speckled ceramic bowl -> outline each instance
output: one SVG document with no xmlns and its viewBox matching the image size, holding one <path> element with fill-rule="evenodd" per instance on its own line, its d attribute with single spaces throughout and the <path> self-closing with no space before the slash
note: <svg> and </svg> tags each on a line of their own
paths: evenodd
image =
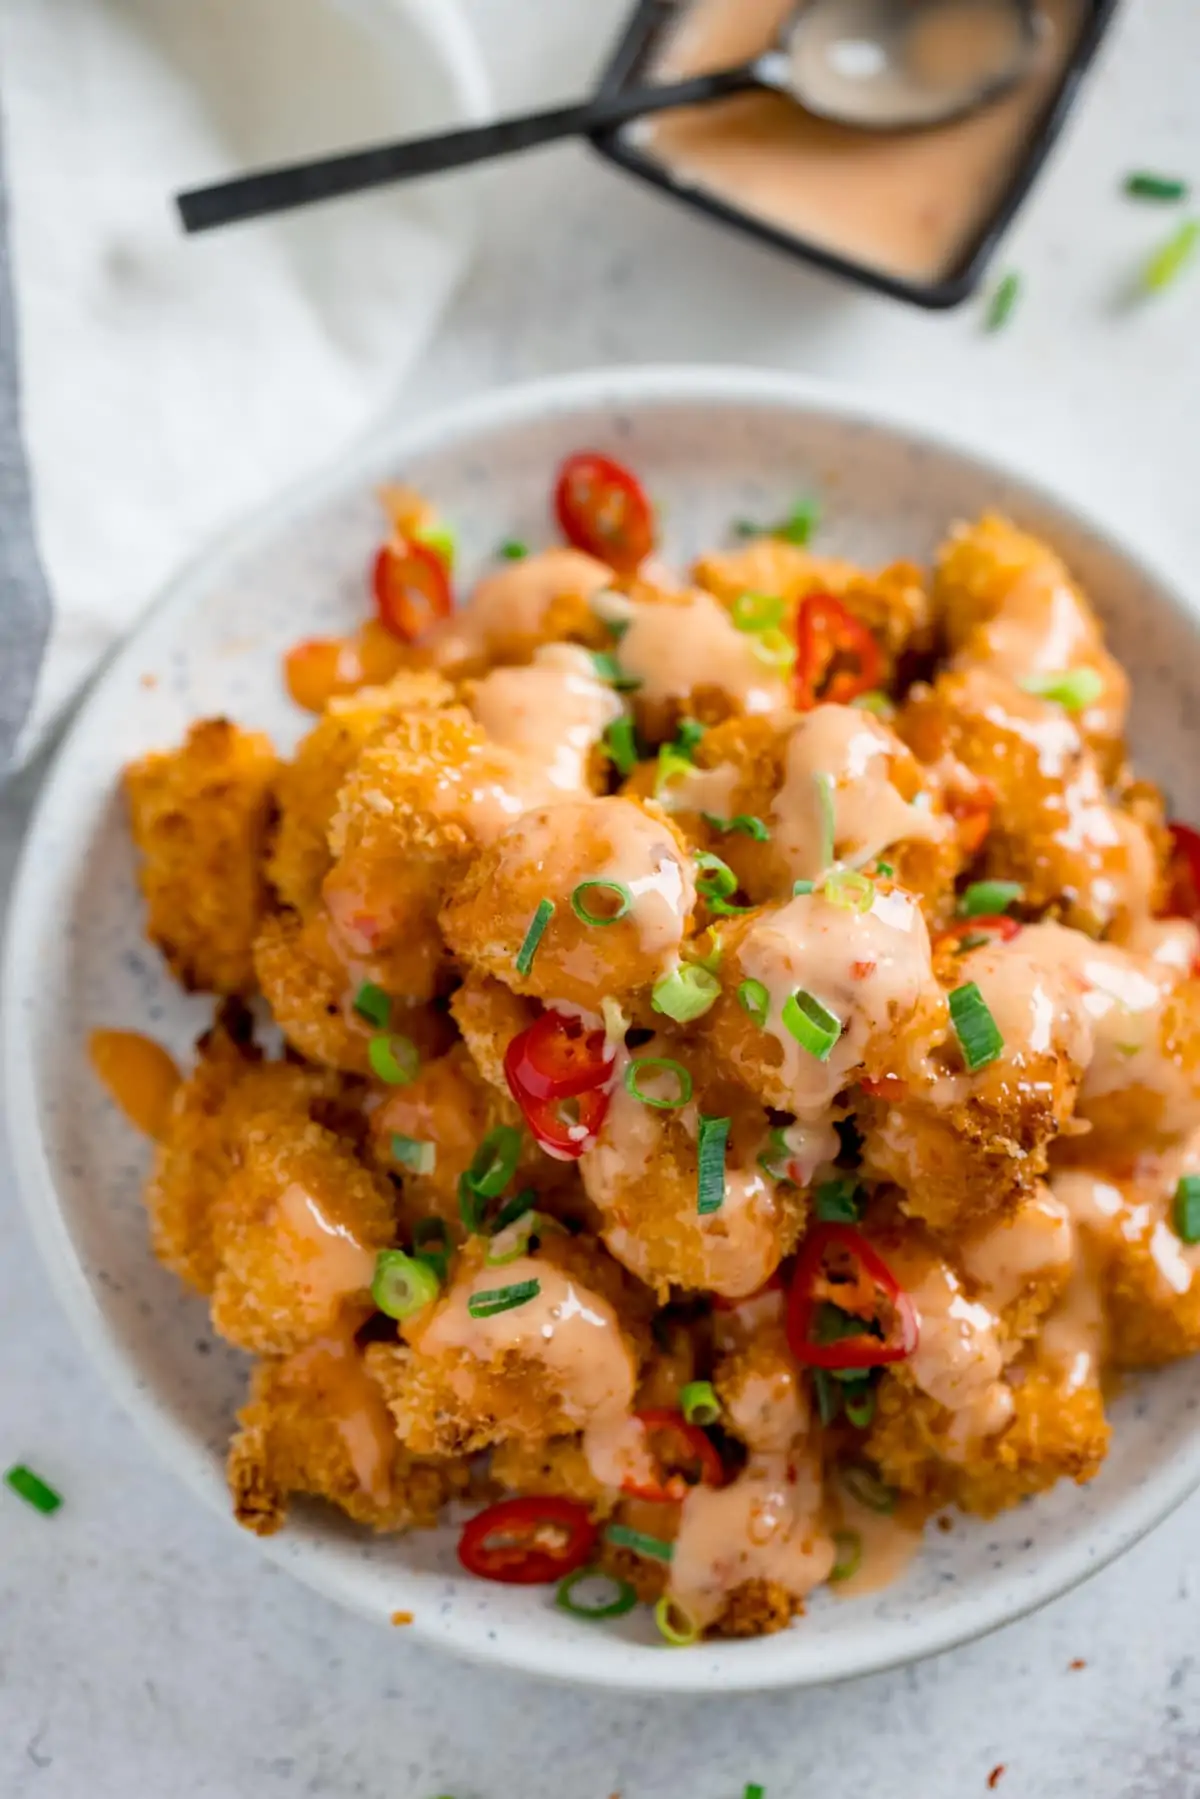
<svg viewBox="0 0 1200 1799">
<path fill-rule="evenodd" d="M 188 569 L 99 682 L 61 751 L 30 834 L 14 900 L 4 973 L 4 1035 L 12 1145 L 31 1223 L 73 1326 L 158 1449 L 201 1496 L 224 1514 L 223 1449 L 247 1378 L 243 1359 L 210 1337 L 204 1308 L 152 1260 L 138 1196 L 149 1154 L 92 1081 L 83 1044 L 95 1025 L 146 1027 L 184 1054 L 208 1008 L 178 992 L 141 936 L 141 912 L 117 783 L 123 763 L 149 748 L 174 742 L 194 716 L 223 711 L 289 745 L 307 724 L 280 690 L 279 656 L 299 636 L 348 628 L 364 614 L 364 570 L 380 526 L 371 490 L 381 478 L 401 478 L 428 490 L 459 527 L 467 579 L 505 536 L 546 539 L 549 474 L 563 453 L 587 444 L 627 458 L 663 506 L 669 554 L 682 559 L 721 538 L 732 515 L 777 516 L 799 492 L 823 496 L 822 547 L 870 562 L 897 555 L 926 559 L 951 520 L 996 505 L 1056 543 L 1098 602 L 1135 686 L 1133 741 L 1145 770 L 1182 795 L 1200 758 L 1200 650 L 1195 619 L 1143 563 L 1053 497 L 994 464 L 854 400 L 771 374 L 668 369 L 589 375 L 493 395 L 414 429 L 399 430 L 272 508 Z M 645 1612 L 605 1627 L 579 1623 L 553 1608 L 549 1592 L 476 1583 L 458 1572 L 451 1532 L 376 1540 L 325 1512 L 297 1507 L 291 1526 L 262 1549 L 327 1595 L 384 1623 L 397 1608 L 414 1612 L 413 1632 L 429 1643 L 558 1679 L 648 1691 L 746 1690 L 828 1681 L 920 1657 L 975 1636 L 1051 1598 L 1125 1549 L 1200 1482 L 1196 1371 L 1183 1365 L 1128 1389 L 1116 1405 L 1113 1451 L 1101 1477 L 1085 1491 L 1068 1486 L 991 1524 L 961 1521 L 950 1535 L 935 1533 L 904 1581 L 874 1597 L 840 1601 L 822 1593 L 799 1626 L 779 1637 L 671 1651 L 655 1641 Z"/>
</svg>

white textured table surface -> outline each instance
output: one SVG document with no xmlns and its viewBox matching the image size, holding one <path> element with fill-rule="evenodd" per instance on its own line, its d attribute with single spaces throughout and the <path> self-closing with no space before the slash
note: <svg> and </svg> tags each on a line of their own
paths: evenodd
<svg viewBox="0 0 1200 1799">
<path fill-rule="evenodd" d="M 850 1793 L 869 1799 L 957 1799 L 986 1792 L 988 1772 L 1001 1762 L 1000 1799 L 1191 1799 L 1200 1792 L 1200 1500 L 1078 1594 L 987 1641 L 912 1670 L 825 1692 L 718 1704 L 595 1699 L 461 1668 L 334 1610 L 258 1560 L 253 1543 L 200 1511 L 156 1462 L 81 1359 L 37 1264 L 15 1205 L 0 1143 L 0 1461 L 28 1459 L 69 1496 L 51 1522 L 0 1496 L 0 1799 L 287 1799 L 304 1794 L 396 1799 L 606 1799 L 734 1799 L 754 1779 L 775 1799 Z M 1193 0 L 1130 0 L 1080 113 L 1002 258 L 1026 275 L 1025 305 L 1004 338 L 981 338 L 977 312 L 931 318 L 859 294 L 729 238 L 569 147 L 489 177 L 488 231 L 478 266 L 410 397 L 422 409 L 485 386 L 590 363 L 684 358 L 774 363 L 906 395 L 943 421 L 1007 448 L 1111 517 L 1182 577 L 1200 553 L 1196 420 L 1200 409 L 1200 282 L 1136 312 L 1122 302 L 1130 270 L 1171 221 L 1116 197 L 1118 175 L 1134 165 L 1200 174 L 1200 11 Z M 556 97 L 587 81 L 618 21 L 623 0 L 552 6 L 535 0 L 469 0 L 504 102 Z M 5 885 L 32 784 L 0 801 L 0 884 Z"/>
</svg>

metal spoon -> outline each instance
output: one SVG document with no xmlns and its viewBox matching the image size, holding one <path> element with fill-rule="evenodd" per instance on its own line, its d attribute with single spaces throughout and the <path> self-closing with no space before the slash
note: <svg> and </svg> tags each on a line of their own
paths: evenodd
<svg viewBox="0 0 1200 1799">
<path fill-rule="evenodd" d="M 177 203 L 185 232 L 192 233 L 514 153 L 570 136 L 594 134 L 650 114 L 756 90 L 784 95 L 820 117 L 875 131 L 926 127 L 960 117 L 993 101 L 1028 73 L 1039 42 L 1035 0 L 804 0 L 785 18 L 773 46 L 745 65 L 680 81 L 625 90 L 575 105 L 265 170 L 178 194 Z"/>
</svg>

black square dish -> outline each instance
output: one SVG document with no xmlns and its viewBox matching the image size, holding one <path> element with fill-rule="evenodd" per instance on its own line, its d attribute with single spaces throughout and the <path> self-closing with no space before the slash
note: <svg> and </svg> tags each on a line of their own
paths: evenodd
<svg viewBox="0 0 1200 1799">
<path fill-rule="evenodd" d="M 1058 84 L 1047 100 L 1023 153 L 1017 158 L 995 206 L 949 272 L 928 281 L 908 278 L 854 258 L 773 223 L 730 200 L 674 174 L 664 158 L 632 140 L 629 126 L 597 132 L 591 140 L 601 155 L 687 205 L 798 258 L 875 290 L 929 309 L 946 309 L 960 304 L 975 291 L 1003 235 L 1037 177 L 1075 101 L 1082 82 L 1115 11 L 1118 0 L 1087 0 L 1080 34 Z M 684 12 L 689 0 L 638 0 L 601 80 L 601 92 L 614 95 L 627 86 L 653 81 L 655 67 L 670 32 Z"/>
</svg>

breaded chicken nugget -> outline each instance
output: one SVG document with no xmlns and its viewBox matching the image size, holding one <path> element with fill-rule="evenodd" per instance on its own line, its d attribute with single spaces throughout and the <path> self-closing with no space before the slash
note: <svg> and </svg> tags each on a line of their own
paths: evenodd
<svg viewBox="0 0 1200 1799">
<path fill-rule="evenodd" d="M 159 946 L 176 979 L 186 988 L 230 995 L 249 994 L 255 988 L 251 948 L 266 903 L 262 863 L 278 759 L 267 737 L 242 730 L 224 718 L 195 722 L 179 749 L 147 755 L 127 768 L 124 777 L 134 840 L 142 856 L 138 879 L 148 907 L 147 937 Z"/>
<path fill-rule="evenodd" d="M 566 640 L 603 647 L 608 632 L 589 605 L 594 595 L 611 584 L 614 572 L 603 562 L 564 545 L 513 561 L 481 578 L 463 606 L 423 640 L 420 653 L 435 667 L 459 677 L 478 674 L 494 664 L 528 663 L 540 645 Z"/>
</svg>

